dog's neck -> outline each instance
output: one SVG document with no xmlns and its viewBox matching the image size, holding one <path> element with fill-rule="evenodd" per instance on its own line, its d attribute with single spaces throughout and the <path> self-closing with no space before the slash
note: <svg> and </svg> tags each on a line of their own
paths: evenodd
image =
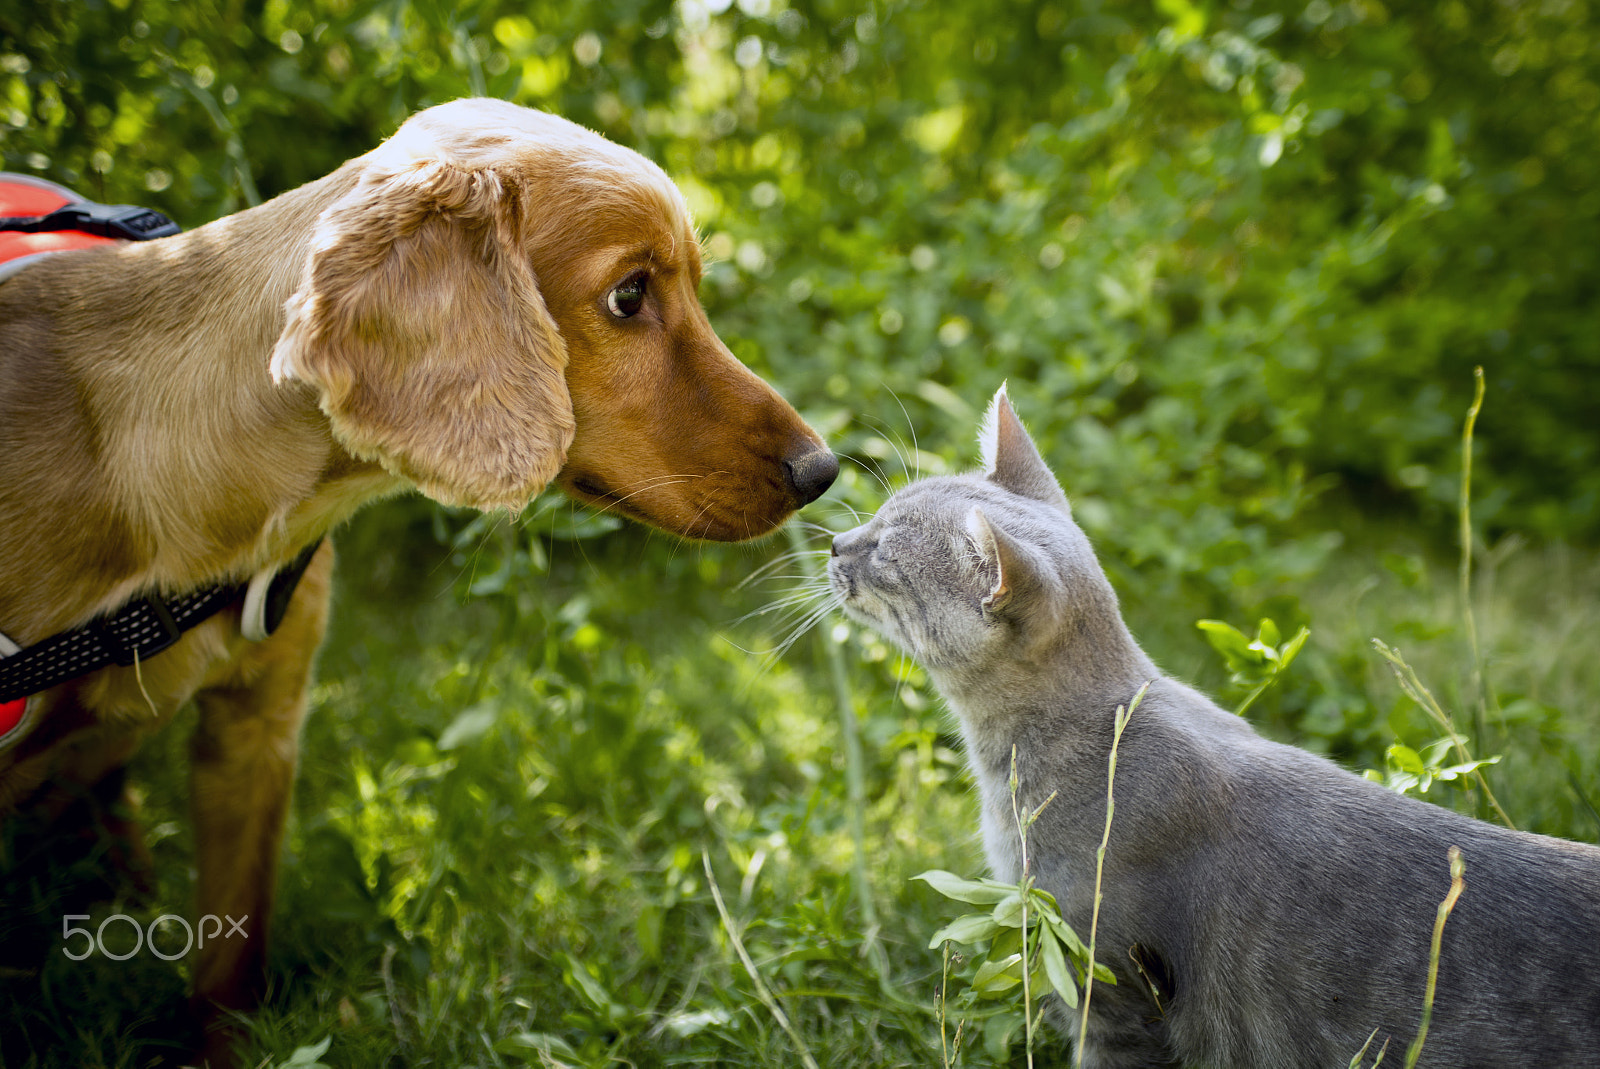
<svg viewBox="0 0 1600 1069">
<path fill-rule="evenodd" d="M 0 556 L 0 629 L 25 644 L 85 619 L 147 589 L 177 590 L 243 576 L 286 559 L 367 502 L 405 486 L 375 464 L 355 459 L 335 442 L 314 391 L 300 383 L 273 384 L 267 367 L 284 319 L 283 304 L 301 283 L 318 215 L 359 177 L 360 160 L 272 202 L 160 242 L 47 258 L 0 286 Z"/>
</svg>

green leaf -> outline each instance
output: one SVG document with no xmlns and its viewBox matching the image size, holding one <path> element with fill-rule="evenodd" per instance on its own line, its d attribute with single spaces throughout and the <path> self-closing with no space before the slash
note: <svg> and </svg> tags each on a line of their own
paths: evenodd
<svg viewBox="0 0 1600 1069">
<path fill-rule="evenodd" d="M 1251 639 L 1226 622 L 1218 620 L 1204 619 L 1196 622 L 1196 626 L 1201 630 L 1212 647 L 1223 656 L 1229 670 L 1237 672 L 1253 667 L 1258 661 L 1250 652 Z"/>
<path fill-rule="evenodd" d="M 996 934 L 990 943 L 987 956 L 992 959 L 998 959 L 1007 955 L 1020 952 L 1022 944 L 1022 932 L 1020 928 L 1004 928 Z"/>
<path fill-rule="evenodd" d="M 1017 953 L 995 961 L 985 961 L 978 969 L 971 984 L 971 989 L 982 996 L 993 997 L 1003 994 L 1021 983 L 1021 954 Z"/>
<path fill-rule="evenodd" d="M 439 751 L 447 752 L 483 737 L 495 724 L 498 716 L 498 705 L 492 701 L 482 701 L 460 712 L 439 736 L 436 746 Z"/>
<path fill-rule="evenodd" d="M 667 1031 L 680 1038 L 686 1038 L 697 1034 L 708 1027 L 728 1025 L 733 1015 L 727 1010 L 719 1008 L 713 1009 L 670 1014 L 662 1020 Z"/>
<path fill-rule="evenodd" d="M 1018 1033 L 1024 1029 L 1025 1025 L 1023 1017 L 1020 1013 L 999 1013 L 983 1022 L 984 1050 L 994 1064 L 1005 1064 L 1009 1061 L 1010 1049 Z"/>
<path fill-rule="evenodd" d="M 1502 755 L 1495 755 L 1487 758 L 1477 759 L 1438 770 L 1435 775 L 1442 780 L 1448 780 L 1471 773 L 1479 768 L 1496 764 L 1501 760 Z"/>
<path fill-rule="evenodd" d="M 1023 900 L 1021 895 L 1014 892 L 995 906 L 991 916 L 995 923 L 1000 926 L 1010 928 L 1021 928 L 1023 920 Z"/>
<path fill-rule="evenodd" d="M 1205 28 L 1206 10 L 1186 0 L 1157 0 L 1156 8 L 1171 19 L 1171 29 L 1173 37 L 1180 42 L 1189 41 L 1201 35 Z"/>
<path fill-rule="evenodd" d="M 1389 774 L 1387 785 L 1390 789 L 1398 793 L 1404 794 L 1414 788 L 1418 787 L 1422 778 L 1414 774 L 1396 770 Z"/>
<path fill-rule="evenodd" d="M 1001 929 L 988 914 L 966 914 L 937 931 L 930 940 L 929 949 L 936 949 L 946 941 L 975 945 L 981 940 L 989 938 Z"/>
<path fill-rule="evenodd" d="M 612 1024 L 625 1020 L 631 1015 L 628 1009 L 615 1001 L 600 982 L 590 973 L 585 965 L 575 957 L 569 954 L 565 956 L 569 967 L 567 975 L 570 985 L 576 988 L 586 1000 Z"/>
<path fill-rule="evenodd" d="M 1048 926 L 1053 934 L 1065 945 L 1073 956 L 1079 958 L 1087 958 L 1087 947 L 1077 935 L 1074 929 L 1063 921 L 1058 919 L 1047 922 Z"/>
<path fill-rule="evenodd" d="M 1387 748 L 1386 755 L 1391 765 L 1398 769 L 1420 776 L 1426 770 L 1426 766 L 1421 757 L 1415 750 L 1403 744 L 1396 743 Z"/>
<path fill-rule="evenodd" d="M 1077 986 L 1071 971 L 1068 967 L 1061 944 L 1050 930 L 1041 931 L 1040 948 L 1046 974 L 1053 988 L 1067 1004 L 1069 1008 L 1076 1008 L 1079 1001 Z"/>
<path fill-rule="evenodd" d="M 1275 622 L 1269 618 L 1262 618 L 1259 623 L 1257 640 L 1264 645 L 1272 649 L 1275 656 L 1277 647 L 1281 641 L 1281 634 Z"/>
<path fill-rule="evenodd" d="M 495 1052 L 518 1057 L 529 1064 L 548 1065 L 551 1057 L 579 1059 L 578 1052 L 566 1041 L 559 1036 L 547 1033 L 523 1032 L 500 1039 L 494 1046 Z"/>
<path fill-rule="evenodd" d="M 1311 632 L 1307 627 L 1301 627 L 1294 637 L 1286 644 L 1280 647 L 1279 651 L 1280 655 L 1279 670 L 1287 669 L 1304 646 Z"/>
<path fill-rule="evenodd" d="M 1042 923 L 1052 921 L 1060 921 L 1060 916 L 1056 901 L 1053 895 L 1039 888 L 1030 888 L 1029 895 L 1030 912 L 1037 915 Z"/>
<path fill-rule="evenodd" d="M 308 1046 L 299 1047 L 294 1050 L 287 1061 L 279 1064 L 278 1069 L 331 1069 L 320 1060 L 331 1045 L 331 1035 L 318 1043 Z"/>
<path fill-rule="evenodd" d="M 1438 740 L 1425 746 L 1421 752 L 1421 756 L 1425 765 L 1430 767 L 1435 766 L 1443 759 L 1450 750 L 1453 744 L 1451 739 L 1447 737 Z"/>
<path fill-rule="evenodd" d="M 922 880 L 945 897 L 972 904 L 991 905 L 998 903 L 1011 894 L 1016 894 L 1016 887 L 989 880 L 967 880 L 943 870 L 930 870 L 911 877 L 915 880 Z"/>
</svg>

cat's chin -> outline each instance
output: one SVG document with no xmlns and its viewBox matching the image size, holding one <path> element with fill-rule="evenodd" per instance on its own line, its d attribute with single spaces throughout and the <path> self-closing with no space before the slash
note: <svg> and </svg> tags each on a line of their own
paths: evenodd
<svg viewBox="0 0 1600 1069">
<path fill-rule="evenodd" d="M 862 611 L 856 606 L 848 604 L 842 604 L 841 606 L 847 619 L 853 623 L 868 630 L 899 647 L 900 643 L 892 635 L 885 633 L 882 624 Z"/>
</svg>

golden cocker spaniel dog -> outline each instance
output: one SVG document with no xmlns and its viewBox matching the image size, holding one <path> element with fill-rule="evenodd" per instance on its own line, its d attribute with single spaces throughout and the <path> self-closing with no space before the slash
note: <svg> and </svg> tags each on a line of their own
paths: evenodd
<svg viewBox="0 0 1600 1069">
<path fill-rule="evenodd" d="M 48 256 L 0 285 L 0 631 L 23 648 L 153 591 L 167 596 L 248 577 L 291 560 L 364 503 L 413 487 L 442 503 L 517 511 L 552 480 L 573 496 L 691 539 L 740 540 L 768 532 L 833 482 L 838 462 L 785 401 L 734 358 L 712 330 L 695 294 L 703 264 L 682 194 L 654 163 L 566 120 L 497 100 L 462 100 L 417 113 L 388 141 L 329 175 L 264 204 L 175 237 Z M 242 637 L 238 607 L 221 612 L 145 663 L 104 669 L 29 697 L 26 725 L 0 744 L 0 815 L 26 801 L 46 807 L 107 776 L 191 697 L 200 709 L 191 768 L 200 915 L 246 917 L 247 937 L 207 942 L 195 965 L 194 992 L 201 1007 L 246 1008 L 258 998 L 277 860 L 313 655 L 324 633 L 333 553 L 327 543 L 317 552 L 278 629 L 260 642 Z"/>
</svg>

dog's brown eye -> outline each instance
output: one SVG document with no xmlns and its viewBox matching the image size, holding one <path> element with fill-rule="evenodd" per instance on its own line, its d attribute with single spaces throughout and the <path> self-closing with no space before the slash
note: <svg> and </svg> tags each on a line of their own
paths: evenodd
<svg viewBox="0 0 1600 1069">
<path fill-rule="evenodd" d="M 641 309 L 646 294 L 648 274 L 644 272 L 637 272 L 623 281 L 608 294 L 607 301 L 608 310 L 618 318 L 631 318 Z"/>
</svg>

